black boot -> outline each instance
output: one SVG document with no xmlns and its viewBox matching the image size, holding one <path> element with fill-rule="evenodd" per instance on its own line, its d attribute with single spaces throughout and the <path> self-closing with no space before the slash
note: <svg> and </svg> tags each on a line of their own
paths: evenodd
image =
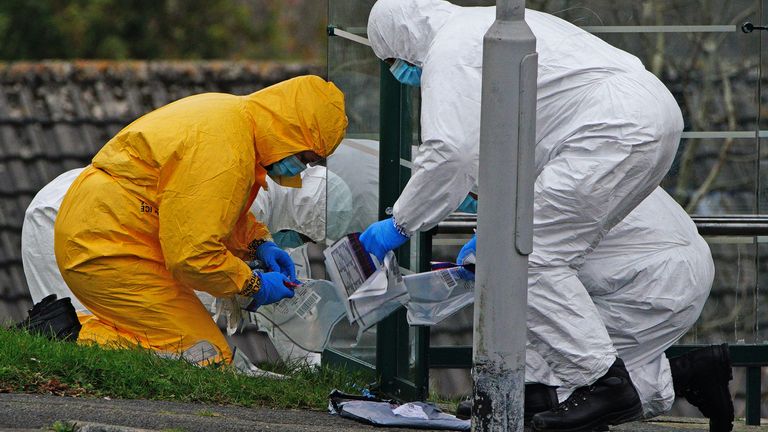
<svg viewBox="0 0 768 432">
<path fill-rule="evenodd" d="M 40 314 L 41 310 L 47 307 L 57 299 L 57 294 L 50 294 L 42 299 L 40 302 L 34 304 L 32 308 L 27 311 L 28 315 L 25 319 L 13 325 L 12 328 L 19 329 L 28 329 L 30 325 L 30 321 L 32 317 Z"/>
<path fill-rule="evenodd" d="M 471 418 L 471 414 L 472 402 L 471 400 L 464 400 L 458 403 L 455 413 L 457 418 L 462 420 L 466 420 Z"/>
<path fill-rule="evenodd" d="M 604 426 L 619 424 L 642 418 L 642 406 L 637 392 L 626 369 L 622 360 L 617 358 L 615 362 L 604 376 L 598 379 L 594 384 L 576 389 L 571 396 L 557 407 L 548 411 L 534 415 L 532 421 L 533 431 L 544 431 L 572 432 L 604 429 Z"/>
<path fill-rule="evenodd" d="M 556 387 L 537 383 L 525 384 L 524 417 L 525 424 L 530 424 L 532 417 L 536 414 L 550 410 L 554 408 L 558 405 L 558 400 Z"/>
<path fill-rule="evenodd" d="M 31 333 L 45 336 L 51 339 L 66 340 L 76 341 L 78 337 L 81 326 L 75 310 L 69 297 L 57 300 L 55 294 L 51 294 L 43 299 L 32 307 L 28 312 L 28 317 L 22 321 L 14 325 L 14 328 L 27 330 Z"/>
<path fill-rule="evenodd" d="M 534 414 L 552 409 L 556 406 L 558 401 L 555 387 L 537 383 L 525 384 L 524 391 L 524 420 L 525 424 L 529 424 Z M 472 400 L 466 400 L 459 403 L 456 412 L 457 419 L 469 419 L 471 416 Z"/>
<path fill-rule="evenodd" d="M 669 359 L 670 363 L 675 393 L 679 396 L 683 396 L 693 405 L 699 409 L 704 416 L 710 419 L 710 432 L 729 432 L 733 429 L 734 409 L 728 383 L 732 378 L 732 370 L 729 352 L 727 344 L 706 347 L 691 351 L 679 357 Z"/>
</svg>

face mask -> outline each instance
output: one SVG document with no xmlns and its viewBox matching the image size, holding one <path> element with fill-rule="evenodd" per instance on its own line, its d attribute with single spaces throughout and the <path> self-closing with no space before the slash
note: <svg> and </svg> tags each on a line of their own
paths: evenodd
<svg viewBox="0 0 768 432">
<path fill-rule="evenodd" d="M 305 244 L 298 232 L 291 230 L 283 230 L 273 234 L 273 239 L 278 246 L 283 249 L 288 248 L 295 248 Z"/>
<path fill-rule="evenodd" d="M 390 68 L 390 71 L 397 80 L 403 84 L 417 87 L 420 86 L 421 72 L 423 71 L 419 67 L 409 64 L 403 60 L 397 58 Z"/>
<path fill-rule="evenodd" d="M 306 165 L 295 155 L 293 155 L 272 164 L 268 169 L 267 172 L 273 179 L 277 179 L 279 177 L 293 177 L 299 174 L 306 169 Z"/>
<path fill-rule="evenodd" d="M 466 197 L 457 209 L 457 211 L 466 213 L 470 213 L 477 214 L 477 207 L 478 203 L 477 200 L 470 195 L 467 195 Z"/>
</svg>

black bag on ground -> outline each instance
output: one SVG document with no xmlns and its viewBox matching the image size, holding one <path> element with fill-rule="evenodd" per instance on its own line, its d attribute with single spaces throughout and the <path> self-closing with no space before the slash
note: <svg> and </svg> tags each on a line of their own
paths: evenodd
<svg viewBox="0 0 768 432">
<path fill-rule="evenodd" d="M 76 341 L 78 337 L 81 326 L 75 310 L 69 297 L 58 299 L 54 293 L 42 299 L 28 311 L 28 317 L 22 321 L 14 325 L 13 328 L 26 330 L 33 334 L 43 335 L 51 339 L 60 340 Z"/>
</svg>

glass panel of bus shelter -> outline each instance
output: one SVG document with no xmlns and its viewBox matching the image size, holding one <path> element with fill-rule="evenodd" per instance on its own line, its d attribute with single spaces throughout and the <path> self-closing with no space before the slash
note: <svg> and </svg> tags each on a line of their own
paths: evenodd
<svg viewBox="0 0 768 432">
<path fill-rule="evenodd" d="M 765 262 L 756 261 L 756 253 L 763 257 L 768 250 L 763 239 L 752 237 L 707 237 L 715 263 L 715 282 L 700 317 L 688 333 L 681 339 L 679 343 L 696 343 L 700 344 L 719 343 L 725 341 L 732 343 L 765 343 L 767 339 L 764 323 L 765 319 L 765 311 L 759 287 L 760 281 L 757 277 L 756 264 L 764 266 Z"/>
<path fill-rule="evenodd" d="M 680 141 L 678 155 L 669 172 L 661 184 L 683 207 L 689 214 L 703 216 L 746 214 L 755 214 L 756 209 L 755 187 L 756 183 L 755 144 L 754 132 L 745 131 L 734 137 L 710 138 L 703 134 L 701 138 L 685 138 Z M 691 131 L 688 136 L 694 135 Z"/>
<path fill-rule="evenodd" d="M 553 14 L 585 29 L 611 44 L 637 56 L 645 66 L 665 83 L 677 100 L 683 113 L 685 127 L 684 138 L 691 138 L 679 147 L 677 159 L 663 185 L 684 205 L 713 190 L 712 184 L 729 185 L 732 193 L 740 195 L 740 199 L 723 207 L 711 208 L 711 215 L 756 213 L 757 168 L 755 164 L 754 132 L 756 128 L 757 110 L 756 94 L 761 36 L 744 34 L 739 27 L 745 21 L 759 22 L 760 0 L 689 0 L 669 2 L 660 0 L 641 2 L 633 0 L 529 0 L 525 3 L 528 8 Z M 463 0 L 455 3 L 469 5 L 492 5 L 496 2 L 479 0 Z M 747 144 L 736 146 L 736 139 L 751 139 L 752 151 Z"/>
<path fill-rule="evenodd" d="M 606 41 L 639 57 L 646 67 L 664 82 L 680 105 L 684 120 L 684 133 L 674 162 L 662 185 L 691 214 L 710 216 L 761 213 L 758 189 L 760 175 L 756 132 L 758 113 L 757 93 L 760 67 L 760 38 L 741 32 L 741 23 L 759 15 L 762 1 L 756 0 L 719 1 L 695 0 L 669 2 L 659 1 L 640 2 L 628 1 L 591 1 L 545 2 L 550 11 L 590 31 Z M 762 342 L 765 338 L 758 321 L 765 300 L 760 287 L 760 272 L 755 271 L 762 261 L 764 248 L 751 237 L 733 239 L 713 238 L 709 239 L 717 271 L 710 296 L 696 325 L 685 338 L 684 342 Z"/>
<path fill-rule="evenodd" d="M 759 85 L 757 116 L 758 129 L 759 175 L 759 189 L 758 214 L 768 213 L 768 145 L 768 96 L 768 53 L 766 49 L 768 45 L 768 31 L 760 31 L 748 35 L 759 40 L 759 49 L 761 66 L 758 78 Z M 768 281 L 768 243 L 765 237 L 758 237 L 758 252 L 759 256 L 758 265 L 758 300 L 756 322 L 756 332 L 760 343 L 768 343 L 768 337 L 764 334 L 768 318 L 768 305 L 765 298 L 765 289 L 763 285 Z M 760 15 L 754 14 L 760 18 L 753 21 L 752 17 L 746 17 L 750 22 L 764 26 L 768 25 L 768 1 L 763 0 Z"/>
<path fill-rule="evenodd" d="M 768 51 L 768 31 L 755 31 L 747 35 L 760 42 L 758 48 L 761 64 L 758 90 L 759 88 L 757 115 L 758 119 L 760 156 L 760 202 L 759 212 L 763 212 L 768 213 L 768 144 L 768 110 Z M 745 19 L 756 25 L 768 26 L 768 0 L 763 0 L 761 14 L 755 14 Z"/>
<path fill-rule="evenodd" d="M 327 224 L 329 241 L 343 233 L 363 231 L 370 223 L 378 221 L 379 95 L 380 62 L 369 47 L 340 37 L 331 37 L 329 43 L 328 69 L 330 78 L 345 92 L 347 111 L 350 122 L 346 137 L 335 154 L 328 158 L 328 170 L 342 178 L 348 187 L 350 196 L 351 212 L 348 223 L 335 223 L 329 211 Z M 329 5 L 329 24 L 361 37 L 366 37 L 367 18 L 374 1 L 340 1 L 330 0 Z M 375 362 L 375 327 L 365 332 L 360 343 L 352 344 L 354 329 L 342 322 L 334 333 L 333 340 L 336 348 L 362 358 L 370 363 Z M 418 91 L 411 91 L 412 100 L 413 144 L 418 145 Z M 398 375 L 407 378 L 413 375 L 413 343 L 407 345 L 410 351 L 407 370 L 398 370 Z M 331 204 L 345 191 L 329 189 L 332 185 L 329 180 L 328 199 Z M 414 241 L 412 246 L 412 261 L 400 265 L 413 268 L 418 256 L 413 253 L 417 248 Z"/>
<path fill-rule="evenodd" d="M 676 160 L 663 185 L 690 212 L 707 216 L 723 214 L 754 214 L 760 212 L 755 198 L 757 183 L 756 157 L 754 134 L 758 109 L 756 101 L 760 55 L 760 38 L 744 34 L 740 29 L 741 23 L 759 15 L 762 2 L 757 0 L 718 1 L 706 0 L 636 2 L 608 0 L 552 1 L 535 0 L 527 2 L 531 7 L 542 6 L 548 11 L 586 28 L 613 45 L 633 53 L 671 89 L 683 111 L 685 129 Z M 615 26 L 634 26 L 622 29 Z"/>
<path fill-rule="evenodd" d="M 378 141 L 379 119 L 379 63 L 368 46 L 339 36 L 330 36 L 328 44 L 328 79 L 336 84 L 345 94 L 345 103 L 349 124 L 346 136 L 335 153 L 327 159 L 327 168 L 337 179 L 327 181 L 328 210 L 326 223 L 328 240 L 332 241 L 345 234 L 360 231 L 377 219 L 378 203 Z M 364 37 L 368 14 L 374 0 L 329 0 L 329 24 L 345 31 Z M 366 332 L 360 341 L 355 343 L 357 329 L 349 325 L 345 316 L 332 334 L 331 347 L 361 359 L 375 365 L 375 327 Z"/>
<path fill-rule="evenodd" d="M 680 342 L 685 343 L 736 342 L 761 343 L 767 338 L 758 321 L 763 314 L 757 313 L 765 307 L 765 296 L 762 284 L 765 279 L 766 250 L 765 240 L 761 237 L 707 237 L 716 270 L 712 288 L 701 315 L 695 326 Z M 687 182 L 683 177 L 685 169 L 677 162 L 677 172 L 670 173 L 663 184 L 688 213 L 703 216 L 738 214 L 753 214 L 761 210 L 755 206 L 756 200 L 755 138 L 753 130 L 752 138 L 720 139 L 682 139 L 681 149 L 694 145 L 698 148 L 688 162 L 691 166 L 688 175 L 694 179 Z M 681 184 L 695 185 L 691 190 L 677 185 Z M 718 152 L 717 159 L 705 155 L 712 152 Z"/>
</svg>

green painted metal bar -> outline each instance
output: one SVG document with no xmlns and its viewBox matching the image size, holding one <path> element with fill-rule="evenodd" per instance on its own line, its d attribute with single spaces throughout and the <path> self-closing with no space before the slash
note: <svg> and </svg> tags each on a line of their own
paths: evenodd
<svg viewBox="0 0 768 432">
<path fill-rule="evenodd" d="M 430 347 L 429 352 L 429 367 L 435 369 L 466 369 L 471 367 L 472 363 L 472 346 L 452 346 L 450 347 Z"/>
<path fill-rule="evenodd" d="M 350 371 L 362 372 L 365 376 L 366 374 L 370 380 L 374 380 L 376 377 L 376 370 L 375 366 L 362 360 L 332 348 L 328 348 L 321 353 L 321 361 L 323 365 L 330 365 L 343 367 Z"/>
<path fill-rule="evenodd" d="M 400 164 L 401 159 L 410 160 L 412 133 L 411 121 L 412 107 L 408 88 L 402 85 L 392 76 L 386 63 L 381 62 L 380 77 L 380 154 L 379 177 L 379 219 L 384 219 L 391 216 L 388 211 L 394 204 L 410 177 L 410 170 Z M 400 309 L 377 325 L 376 361 L 381 391 L 399 399 L 423 399 L 427 394 L 422 394 L 423 382 L 415 383 L 408 379 L 409 372 L 410 345 L 409 330 L 404 309 Z M 410 244 L 406 243 L 398 250 L 398 261 L 405 269 L 410 267 Z M 422 373 L 415 373 L 421 382 L 427 380 Z"/>
<path fill-rule="evenodd" d="M 760 425 L 761 419 L 761 368 L 756 366 L 751 366 L 746 368 L 746 386 L 745 409 L 745 423 L 748 425 Z"/>
<path fill-rule="evenodd" d="M 400 190 L 398 181 L 392 181 L 399 177 L 400 159 L 399 145 L 400 141 L 400 116 L 401 96 L 398 82 L 389 76 L 384 63 L 382 63 L 380 77 L 380 158 L 379 165 L 379 219 L 387 218 L 386 209 L 392 206 L 399 195 Z M 398 329 L 397 316 L 394 314 L 380 322 L 377 326 L 376 357 L 376 368 L 382 390 L 388 393 L 392 392 L 394 384 L 394 379 L 397 375 L 397 335 Z"/>
<path fill-rule="evenodd" d="M 445 346 L 443 347 L 430 347 L 429 354 L 430 361 L 429 368 L 467 368 L 471 367 L 471 346 Z M 733 366 L 738 367 L 755 367 L 768 366 L 768 345 L 756 344 L 736 344 L 728 346 Z M 708 345 L 675 345 L 666 350 L 667 356 L 671 358 L 682 355 L 689 351 L 707 346 Z"/>
<path fill-rule="evenodd" d="M 430 336 L 430 327 L 424 326 L 415 326 L 415 347 L 414 381 L 419 399 L 424 400 L 429 394 Z M 422 272 L 430 270 L 430 265 L 432 249 L 432 242 L 433 232 L 426 232 L 419 235 L 419 254 L 418 271 Z"/>
<path fill-rule="evenodd" d="M 380 85 L 380 138 L 379 193 L 379 208 L 378 215 L 380 220 L 389 217 L 386 210 L 392 207 L 399 196 L 401 189 L 402 180 L 400 179 L 401 169 L 400 161 L 402 130 L 403 129 L 401 108 L 404 104 L 401 86 L 392 76 L 385 62 L 381 62 Z"/>
<path fill-rule="evenodd" d="M 379 386 L 383 392 L 396 397 L 397 393 L 403 393 L 395 387 L 395 379 L 398 375 L 398 365 L 401 361 L 401 354 L 402 348 L 398 338 L 399 330 L 399 312 L 395 312 L 377 324 L 376 347 L 376 370 L 379 381 Z"/>
<path fill-rule="evenodd" d="M 415 326 L 415 335 L 414 348 L 415 352 L 414 375 L 414 383 L 416 387 L 418 398 L 416 399 L 422 400 L 426 399 L 429 394 L 429 378 L 430 328 L 426 326 Z"/>
<path fill-rule="evenodd" d="M 392 314 L 392 317 L 396 323 L 396 333 L 393 340 L 395 345 L 396 357 L 396 372 L 395 377 L 399 378 L 403 378 L 410 382 L 409 376 L 410 344 L 410 338 L 409 327 L 407 323 L 406 310 L 402 307 Z M 381 347 L 377 345 L 377 352 Z"/>
<path fill-rule="evenodd" d="M 729 346 L 729 352 L 731 357 L 731 361 L 734 366 L 744 367 L 753 366 L 768 366 L 768 345 L 760 344 L 734 344 Z M 671 358 L 684 354 L 689 351 L 707 346 L 709 345 L 691 344 L 689 345 L 674 345 L 666 350 L 667 356 Z"/>
<path fill-rule="evenodd" d="M 419 395 L 417 387 L 413 381 L 401 376 L 397 376 L 392 379 L 391 384 L 390 391 L 383 390 L 386 395 L 397 400 L 408 401 L 423 400 L 423 398 Z"/>
</svg>

